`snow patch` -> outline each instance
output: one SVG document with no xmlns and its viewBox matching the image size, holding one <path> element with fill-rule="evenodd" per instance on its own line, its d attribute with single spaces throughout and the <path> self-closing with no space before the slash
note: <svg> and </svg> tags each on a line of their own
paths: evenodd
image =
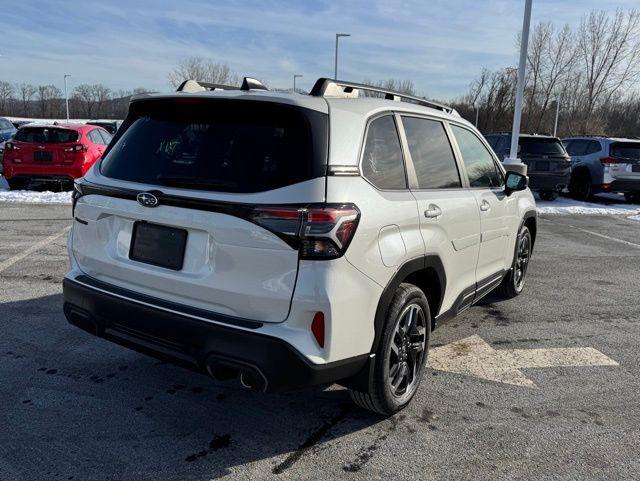
<svg viewBox="0 0 640 481">
<path fill-rule="evenodd" d="M 628 219 L 638 221 L 640 221 L 640 215 L 636 215 L 632 216 L 629 216 Z"/>
<path fill-rule="evenodd" d="M 560 197 L 553 201 L 547 201 L 537 200 L 537 205 L 538 213 L 543 214 L 566 215 L 572 214 L 585 215 L 635 215 L 640 214 L 640 205 L 624 204 L 624 198 L 621 196 L 614 197 L 608 196 L 602 199 L 609 202 L 604 203 L 586 202 L 578 201 L 570 198 Z"/>
<path fill-rule="evenodd" d="M 45 203 L 71 204 L 71 198 L 72 192 L 56 192 L 46 191 L 42 192 L 25 190 L 10 191 L 5 178 L 0 175 L 0 202 L 23 203 L 36 203 L 40 204 Z"/>
</svg>

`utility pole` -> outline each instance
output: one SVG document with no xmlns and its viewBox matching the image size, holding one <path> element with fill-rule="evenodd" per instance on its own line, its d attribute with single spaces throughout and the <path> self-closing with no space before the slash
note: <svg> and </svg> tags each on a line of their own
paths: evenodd
<svg viewBox="0 0 640 481">
<path fill-rule="evenodd" d="M 559 95 L 556 99 L 556 110 L 554 127 L 553 136 L 557 138 L 557 132 L 559 115 L 560 105 L 560 97 Z"/>
<path fill-rule="evenodd" d="M 303 75 L 301 74 L 294 74 L 293 77 L 293 91 L 295 94 L 296 90 L 296 79 L 299 78 L 303 77 Z"/>
<path fill-rule="evenodd" d="M 525 0 L 525 8 L 521 40 L 521 44 L 517 83 L 515 105 L 510 151 L 509 157 L 505 159 L 504 164 L 518 165 L 522 165 L 521 161 L 518 157 L 518 150 L 524 89 L 525 74 L 528 46 L 529 35 L 532 5 L 532 0 Z"/>
<path fill-rule="evenodd" d="M 66 119 L 68 123 L 69 121 L 69 106 L 67 88 L 67 78 L 71 76 L 70 74 L 64 74 L 64 91 L 65 95 L 66 113 Z"/>
<path fill-rule="evenodd" d="M 349 37 L 350 35 L 351 34 L 341 33 L 336 33 L 335 44 L 335 56 L 334 75 L 334 79 L 337 80 L 338 78 L 338 42 L 340 37 Z"/>
</svg>

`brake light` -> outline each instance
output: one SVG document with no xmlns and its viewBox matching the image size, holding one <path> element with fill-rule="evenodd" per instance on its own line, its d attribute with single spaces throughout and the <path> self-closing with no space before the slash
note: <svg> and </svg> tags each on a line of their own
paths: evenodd
<svg viewBox="0 0 640 481">
<path fill-rule="evenodd" d="M 254 209 L 251 217 L 254 222 L 277 234 L 291 245 L 299 250 L 301 259 L 333 259 L 343 255 L 355 233 L 359 221 L 360 213 L 356 206 L 351 204 L 325 204 L 321 205 L 282 207 L 258 207 Z"/>
<path fill-rule="evenodd" d="M 617 164 L 618 162 L 618 160 L 614 158 L 610 157 L 604 157 L 600 159 L 601 164 L 605 165 L 612 164 Z"/>
<path fill-rule="evenodd" d="M 65 152 L 84 152 L 88 151 L 88 146 L 83 144 L 74 144 L 74 145 L 67 147 L 63 148 Z"/>
<path fill-rule="evenodd" d="M 20 150 L 20 147 L 19 147 L 15 144 L 11 142 L 7 142 L 5 145 L 5 149 L 8 150 Z"/>
</svg>

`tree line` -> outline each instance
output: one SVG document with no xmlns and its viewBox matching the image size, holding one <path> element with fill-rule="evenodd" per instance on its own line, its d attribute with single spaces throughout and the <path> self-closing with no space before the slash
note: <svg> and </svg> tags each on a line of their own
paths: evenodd
<svg viewBox="0 0 640 481">
<path fill-rule="evenodd" d="M 572 30 L 568 25 L 559 28 L 546 21 L 534 26 L 529 41 L 521 131 L 529 133 L 553 133 L 556 111 L 558 112 L 558 136 L 601 134 L 613 136 L 640 137 L 640 10 L 623 11 L 619 10 L 613 13 L 594 11 L 583 17 L 578 27 Z M 453 103 L 455 108 L 471 122 L 478 120 L 478 127 L 485 133 L 511 130 L 515 99 L 517 68 L 508 67 L 496 70 L 483 69 L 465 95 Z M 519 38 L 515 41 L 519 48 Z"/>
<path fill-rule="evenodd" d="M 66 115 L 66 109 L 64 93 L 58 86 L 52 84 L 44 85 L 35 85 L 28 83 L 12 84 L 5 81 L 0 81 L 0 115 L 13 117 L 48 118 L 64 119 Z M 69 94 L 69 110 L 70 118 L 77 118 L 88 119 L 92 118 L 121 119 L 126 116 L 130 97 L 136 94 L 146 92 L 145 88 L 138 88 L 131 90 L 122 90 L 114 91 L 99 82 L 98 84 L 82 84 L 73 88 Z"/>
</svg>

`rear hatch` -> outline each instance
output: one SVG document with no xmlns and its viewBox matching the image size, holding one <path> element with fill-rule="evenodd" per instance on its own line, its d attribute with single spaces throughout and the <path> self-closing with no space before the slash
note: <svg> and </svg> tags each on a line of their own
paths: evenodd
<svg viewBox="0 0 640 481">
<path fill-rule="evenodd" d="M 179 97 L 137 101 L 132 104 L 129 115 L 100 164 L 86 176 L 86 181 L 102 184 L 100 188 L 85 186 L 75 208 L 76 223 L 73 232 L 73 252 L 80 269 L 87 274 L 105 282 L 158 298 L 231 316 L 268 322 L 279 322 L 287 317 L 296 280 L 299 254 L 293 238 L 298 230 L 297 204 L 324 202 L 328 131 L 328 114 L 305 108 L 263 101 Z"/>
<path fill-rule="evenodd" d="M 41 126 L 39 127 L 24 127 L 18 130 L 12 143 L 15 147 L 12 153 L 14 162 L 33 167 L 38 166 L 43 167 L 45 171 L 47 165 L 60 165 L 73 162 L 77 156 L 74 149 L 79 139 L 79 133 L 74 129 L 64 128 L 53 126 Z"/>
<path fill-rule="evenodd" d="M 609 173 L 614 180 L 631 180 L 640 181 L 640 142 L 626 141 L 618 141 L 610 144 L 609 159 L 603 159 L 610 167 Z"/>
<path fill-rule="evenodd" d="M 520 137 L 519 142 L 520 151 L 519 153 L 522 160 L 528 167 L 528 173 L 547 173 L 560 174 L 568 172 L 570 168 L 570 159 L 559 139 L 542 137 Z"/>
</svg>

